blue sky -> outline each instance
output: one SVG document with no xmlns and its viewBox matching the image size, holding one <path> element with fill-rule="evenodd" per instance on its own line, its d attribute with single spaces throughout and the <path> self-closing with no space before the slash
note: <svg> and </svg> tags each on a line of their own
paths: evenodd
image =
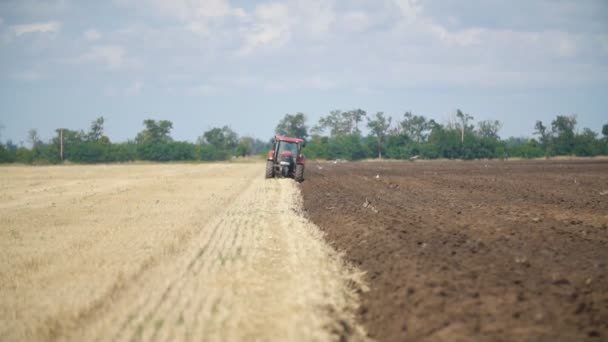
<svg viewBox="0 0 608 342">
<path fill-rule="evenodd" d="M 97 116 L 106 117 L 106 134 L 115 142 L 135 137 L 145 118 L 172 120 L 174 139 L 193 141 L 210 127 L 228 125 L 241 134 L 267 139 L 284 113 L 305 112 L 311 125 L 331 110 L 362 108 L 371 113 L 381 110 L 398 120 L 406 110 L 446 123 L 459 107 L 479 120 L 496 119 L 503 122 L 502 136 L 529 136 L 536 120 L 550 121 L 557 115 L 578 114 L 579 128 L 588 127 L 598 132 L 608 119 L 608 0 L 525 0 L 503 1 L 481 0 L 298 0 L 276 1 L 214 0 L 119 0 L 97 1 L 55 0 L 4 0 L 0 2 L 0 123 L 3 127 L 0 140 L 26 141 L 27 131 L 35 127 L 45 140 L 51 138 L 56 128 L 86 129 Z"/>
</svg>

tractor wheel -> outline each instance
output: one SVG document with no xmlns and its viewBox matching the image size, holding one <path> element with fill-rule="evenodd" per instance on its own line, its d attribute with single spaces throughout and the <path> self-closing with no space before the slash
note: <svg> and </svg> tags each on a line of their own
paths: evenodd
<svg viewBox="0 0 608 342">
<path fill-rule="evenodd" d="M 304 165 L 300 164 L 297 164 L 296 167 L 295 173 L 295 177 L 294 177 L 297 182 L 302 182 L 304 179 Z"/>
<path fill-rule="evenodd" d="M 273 178 L 274 176 L 274 165 L 273 161 L 267 161 L 266 165 L 265 174 L 265 178 Z"/>
</svg>

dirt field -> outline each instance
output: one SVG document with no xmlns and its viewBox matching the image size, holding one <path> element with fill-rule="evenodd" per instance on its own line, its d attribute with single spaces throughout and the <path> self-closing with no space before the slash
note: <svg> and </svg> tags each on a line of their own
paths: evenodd
<svg viewBox="0 0 608 342">
<path fill-rule="evenodd" d="M 363 296 L 358 316 L 372 337 L 382 341 L 561 341 L 608 340 L 608 161 L 598 161 L 422 162 L 314 164 L 308 166 L 307 179 L 302 185 L 306 214 L 328 234 L 328 239 L 354 263 L 366 272 L 371 290 Z"/>
<path fill-rule="evenodd" d="M 345 266 L 339 256 L 325 243 L 319 229 L 304 219 L 300 212 L 301 200 L 296 183 L 290 180 L 263 180 L 264 164 L 66 166 L 62 167 L 0 167 L 0 341 L 70 340 L 79 341 L 202 341 L 267 340 L 285 341 L 336 340 L 342 337 L 358 340 L 365 333 L 353 322 L 357 305 L 355 290 L 364 286 L 358 280 L 356 271 Z"/>
</svg>

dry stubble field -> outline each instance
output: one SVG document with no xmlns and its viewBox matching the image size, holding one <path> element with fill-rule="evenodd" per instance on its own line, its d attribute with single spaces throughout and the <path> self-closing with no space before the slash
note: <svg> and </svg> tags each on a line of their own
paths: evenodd
<svg viewBox="0 0 608 342">
<path fill-rule="evenodd" d="M 0 341 L 77 340 L 81 341 L 186 340 L 334 340 L 344 336 L 357 339 L 365 333 L 353 322 L 357 301 L 353 291 L 360 284 L 356 271 L 347 267 L 339 256 L 324 242 L 321 232 L 300 215 L 301 200 L 296 184 L 290 180 L 263 180 L 263 164 L 250 164 L 65 166 L 57 167 L 0 167 Z"/>
</svg>

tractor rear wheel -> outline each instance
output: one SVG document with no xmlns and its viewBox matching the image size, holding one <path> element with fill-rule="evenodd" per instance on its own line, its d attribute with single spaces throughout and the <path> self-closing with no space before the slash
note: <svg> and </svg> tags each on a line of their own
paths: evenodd
<svg viewBox="0 0 608 342">
<path fill-rule="evenodd" d="M 274 165 L 273 161 L 267 161 L 266 165 L 265 174 L 265 178 L 273 178 L 274 176 Z"/>
<path fill-rule="evenodd" d="M 296 166 L 295 173 L 295 177 L 294 177 L 297 182 L 302 182 L 304 179 L 304 165 L 300 164 L 297 164 Z"/>
</svg>

